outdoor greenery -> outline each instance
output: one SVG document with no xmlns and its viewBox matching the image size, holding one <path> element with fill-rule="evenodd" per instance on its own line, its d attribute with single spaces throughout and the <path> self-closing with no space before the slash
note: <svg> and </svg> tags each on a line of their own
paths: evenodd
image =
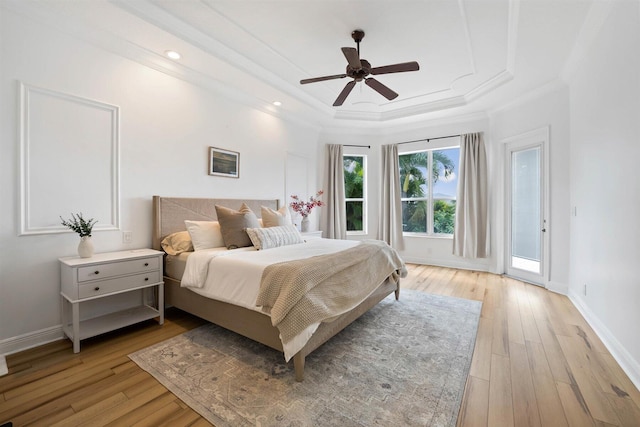
<svg viewBox="0 0 640 427">
<path fill-rule="evenodd" d="M 434 233 L 439 234 L 453 234 L 454 230 L 456 204 L 455 200 L 453 201 L 436 200 L 434 203 Z"/>
<path fill-rule="evenodd" d="M 363 213 L 364 181 L 364 158 L 361 156 L 343 156 L 345 190 L 346 208 L 347 231 L 363 231 Z M 359 200 L 348 200 L 350 199 L 361 199 Z"/>
<path fill-rule="evenodd" d="M 432 151 L 433 166 L 429 175 L 429 155 L 427 151 L 399 155 L 399 162 L 402 205 L 403 223 L 403 231 L 421 233 L 427 233 L 428 193 L 428 178 L 432 179 L 430 184 L 435 185 L 439 180 L 451 177 L 454 172 L 454 163 L 444 151 Z M 433 208 L 434 234 L 452 234 L 454 229 L 456 200 L 441 200 L 434 198 Z"/>
</svg>

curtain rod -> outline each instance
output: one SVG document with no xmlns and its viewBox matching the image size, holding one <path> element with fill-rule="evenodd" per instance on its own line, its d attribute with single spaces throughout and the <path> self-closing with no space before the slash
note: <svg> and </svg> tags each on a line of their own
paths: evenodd
<svg viewBox="0 0 640 427">
<path fill-rule="evenodd" d="M 455 137 L 459 137 L 462 135 L 459 134 L 455 135 L 451 135 L 438 137 L 408 141 L 397 143 L 399 145 L 409 143 L 425 141 L 430 142 L 428 141 L 443 139 Z M 350 147 L 357 147 L 366 148 L 370 149 L 372 147 L 369 145 L 359 145 L 347 144 L 343 144 L 343 146 Z"/>
<path fill-rule="evenodd" d="M 443 139 L 454 137 L 460 137 L 461 135 L 459 134 L 457 135 L 450 135 L 446 136 L 438 137 L 423 139 L 408 141 L 397 143 L 399 145 L 409 143 L 425 141 L 430 142 L 428 141 Z"/>
<path fill-rule="evenodd" d="M 359 145 L 347 144 L 343 144 L 343 146 L 350 147 L 357 147 L 366 148 L 370 149 L 372 147 L 369 145 Z"/>
</svg>

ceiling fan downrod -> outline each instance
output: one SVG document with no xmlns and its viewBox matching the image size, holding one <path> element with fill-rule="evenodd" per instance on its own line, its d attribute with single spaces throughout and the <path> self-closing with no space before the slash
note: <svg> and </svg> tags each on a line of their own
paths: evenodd
<svg viewBox="0 0 640 427">
<path fill-rule="evenodd" d="M 365 36 L 365 32 L 364 31 L 360 29 L 355 29 L 357 30 L 352 31 L 351 35 L 354 41 L 356 42 L 358 55 L 360 55 L 360 51 L 359 47 L 360 43 L 364 37 Z"/>
</svg>

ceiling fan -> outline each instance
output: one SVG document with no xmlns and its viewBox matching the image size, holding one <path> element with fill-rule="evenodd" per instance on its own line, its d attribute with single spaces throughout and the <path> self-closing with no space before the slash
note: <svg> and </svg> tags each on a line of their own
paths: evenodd
<svg viewBox="0 0 640 427">
<path fill-rule="evenodd" d="M 354 30 L 351 35 L 357 45 L 357 49 L 350 47 L 342 47 L 341 49 L 348 63 L 345 74 L 341 74 L 300 80 L 300 84 L 305 84 L 348 77 L 354 78 L 352 81 L 348 82 L 333 104 L 333 106 L 341 106 L 357 82 L 364 80 L 367 85 L 389 100 L 395 99 L 398 94 L 374 78 L 366 76 L 412 71 L 419 71 L 419 64 L 415 61 L 372 68 L 370 63 L 366 60 L 360 58 L 360 54 L 359 45 L 365 34 L 364 30 Z"/>
</svg>

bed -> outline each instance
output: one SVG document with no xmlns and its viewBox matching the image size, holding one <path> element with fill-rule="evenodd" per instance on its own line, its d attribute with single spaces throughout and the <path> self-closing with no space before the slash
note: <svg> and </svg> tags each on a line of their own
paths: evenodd
<svg viewBox="0 0 640 427">
<path fill-rule="evenodd" d="M 181 269 L 177 268 L 189 254 L 180 254 L 180 256 L 165 256 L 165 300 L 167 305 L 172 306 L 197 316 L 284 353 L 280 330 L 273 326 L 271 316 L 263 312 L 229 302 L 207 297 L 189 288 L 181 286 Z M 205 221 L 217 221 L 215 205 L 222 205 L 236 210 L 244 202 L 258 217 L 262 206 L 275 210 L 279 208 L 279 200 L 247 200 L 165 197 L 153 196 L 153 249 L 162 250 L 161 241 L 170 234 L 186 230 L 184 220 Z M 370 286 L 373 290 L 365 299 L 350 310 L 328 321 L 320 323 L 312 334 L 292 357 L 296 381 L 303 381 L 305 357 L 393 292 L 398 300 L 400 291 L 398 275 L 393 274 Z M 257 251 L 265 253 L 269 251 Z"/>
</svg>

